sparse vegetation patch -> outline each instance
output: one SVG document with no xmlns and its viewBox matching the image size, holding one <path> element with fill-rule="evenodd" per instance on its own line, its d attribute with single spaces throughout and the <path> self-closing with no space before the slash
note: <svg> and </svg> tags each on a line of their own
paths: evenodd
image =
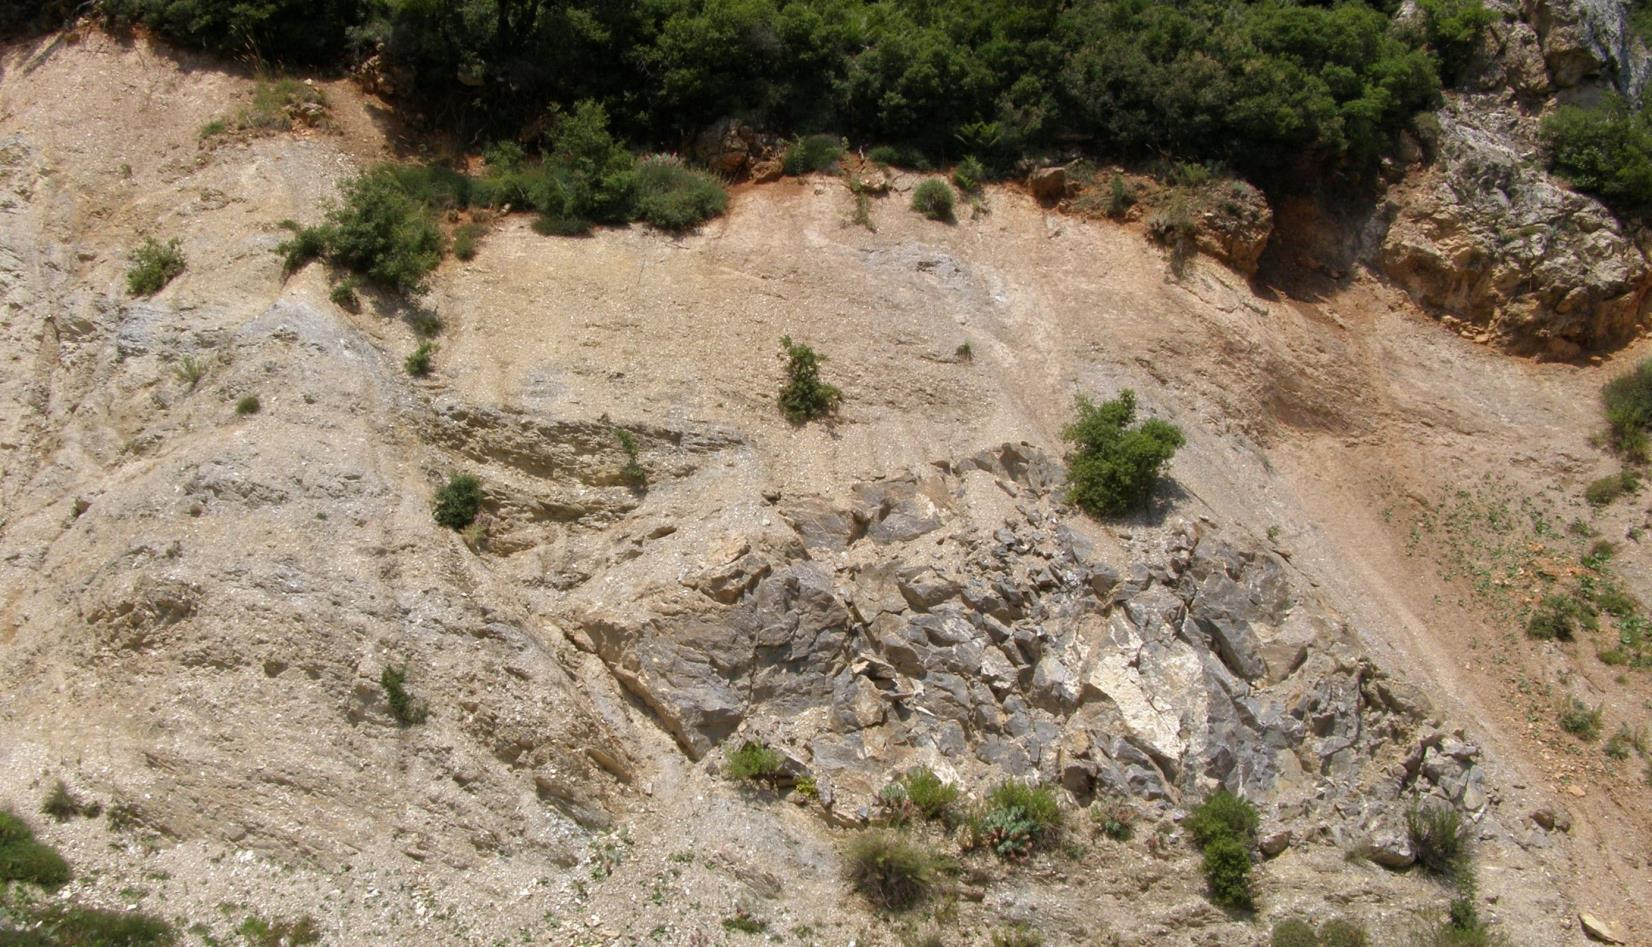
<svg viewBox="0 0 1652 947">
<path fill-rule="evenodd" d="M 180 240 L 174 238 L 163 243 L 149 236 L 131 255 L 131 265 L 126 276 L 128 293 L 135 296 L 148 296 L 157 293 L 185 270 L 186 262 L 182 253 Z"/>
</svg>

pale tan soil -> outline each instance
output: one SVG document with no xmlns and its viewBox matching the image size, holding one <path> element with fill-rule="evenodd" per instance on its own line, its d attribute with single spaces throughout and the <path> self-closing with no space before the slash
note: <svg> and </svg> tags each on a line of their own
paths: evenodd
<svg viewBox="0 0 1652 947">
<path fill-rule="evenodd" d="M 1363 281 L 1315 304 L 1260 297 L 1230 272 L 1200 260 L 1180 282 L 1134 229 L 1049 215 L 1011 188 L 988 191 L 985 214 L 946 227 L 910 214 L 900 193 L 874 203 L 875 233 L 849 223 L 853 197 L 822 177 L 738 191 L 728 216 L 680 239 L 633 227 L 578 239 L 539 238 L 520 215 L 500 222 L 471 263 L 447 262 L 426 302 L 446 323 L 432 381 L 412 383 L 398 365 L 417 340 L 397 314 L 331 308 L 321 266 L 284 281 L 273 253 L 281 218 L 311 220 L 342 177 L 389 152 L 374 105 L 330 82 L 337 132 L 199 146 L 196 131 L 250 86 L 213 65 L 90 34 L 79 44 L 9 50 L 0 65 L 0 141 L 28 141 L 5 165 L 5 319 L 0 404 L 0 800 L 26 813 L 60 773 L 97 798 L 137 797 L 166 832 L 111 833 L 101 820 L 40 828 L 75 864 L 97 866 L 70 894 L 200 920 L 222 933 L 245 913 L 315 916 L 336 943 L 740 943 L 719 922 L 744 903 L 790 942 L 889 943 L 894 931 L 844 891 L 834 850 L 843 838 L 805 808 L 735 794 L 647 722 L 594 659 L 569 647 L 553 619 L 574 600 L 611 594 L 602 584 L 565 598 L 545 577 L 552 547 L 473 554 L 427 521 L 429 485 L 456 462 L 428 445 L 425 401 L 521 408 L 562 419 L 736 431 L 744 442 L 656 486 L 620 530 L 677 524 L 684 556 L 770 517 L 759 493 L 831 493 L 844 484 L 1023 439 L 1055 453 L 1073 395 L 1135 387 L 1148 411 L 1178 421 L 1190 442 L 1174 463 L 1174 517 L 1205 518 L 1276 542 L 1362 634 L 1379 663 L 1428 687 L 1443 715 L 1483 745 L 1501 829 L 1480 841 L 1485 908 L 1519 944 L 1580 944 L 1573 906 L 1610 918 L 1635 943 L 1650 943 L 1647 789 L 1638 760 L 1616 765 L 1555 729 L 1552 696 L 1521 693 L 1523 680 L 1605 703 L 1607 726 L 1650 723 L 1646 672 L 1616 676 L 1584 642 L 1562 648 L 1528 641 L 1407 546 L 1413 507 L 1494 471 L 1528 494 L 1556 488 L 1576 516 L 1582 484 L 1613 466 L 1595 446 L 1595 391 L 1634 351 L 1596 368 L 1532 365 L 1478 349 Z M 1010 873 L 991 864 L 984 902 L 962 904 L 960 928 L 982 938 L 998 922 L 1034 920 L 1052 943 L 1263 943 L 1266 926 L 1226 919 L 1203 899 L 1192 855 L 1153 856 L 1140 838 Z M 1317 845 L 1296 847 L 1258 872 L 1268 918 L 1335 907 L 1361 916 L 1389 943 L 1444 893 Z M 94 641 L 85 614 L 128 563 L 173 558 L 217 569 L 185 665 Z M 522 733 L 566 769 L 590 747 L 620 747 L 637 779 L 582 782 L 618 813 L 624 838 L 568 830 L 500 760 Z M 439 697 L 491 707 L 497 726 L 478 736 L 439 712 L 426 727 L 401 732 L 365 708 L 379 667 L 410 651 L 448 662 Z M 780 335 L 813 343 L 848 398 L 837 422 L 793 429 L 774 414 Z M 152 304 L 128 305 L 122 284 L 127 249 L 146 234 L 182 237 L 191 267 Z M 214 462 L 294 498 L 284 506 L 191 512 L 183 481 Z M 229 354 L 195 393 L 182 390 L 160 345 L 116 357 L 116 336 L 149 318 L 178 351 Z M 466 608 L 527 630 L 508 644 L 431 628 Z M 1533 830 L 1527 812 L 1562 804 L 1577 817 L 1569 839 Z M 1608 536 L 1647 519 L 1644 493 L 1598 518 Z M 1651 601 L 1645 548 L 1629 541 L 1619 569 Z M 325 326 L 268 313 L 275 300 L 303 301 L 330 314 Z M 235 421 L 228 406 L 251 390 L 265 401 L 260 416 Z M 78 495 L 93 499 L 82 526 L 70 510 Z"/>
</svg>

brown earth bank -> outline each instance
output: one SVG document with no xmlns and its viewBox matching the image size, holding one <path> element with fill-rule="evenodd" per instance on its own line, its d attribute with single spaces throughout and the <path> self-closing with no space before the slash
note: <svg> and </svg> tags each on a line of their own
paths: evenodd
<svg viewBox="0 0 1652 947">
<path fill-rule="evenodd" d="M 1652 943 L 1645 759 L 1614 760 L 1556 725 L 1566 697 L 1601 706 L 1606 732 L 1649 723 L 1647 672 L 1604 665 L 1588 632 L 1572 643 L 1530 641 L 1519 624 L 1544 575 L 1571 569 L 1597 536 L 1618 542 L 1613 570 L 1640 600 L 1652 599 L 1644 495 L 1594 511 L 1581 488 L 1617 465 L 1597 444 L 1600 384 L 1646 353 L 1644 343 L 1587 367 L 1511 360 L 1448 331 L 1395 288 L 1355 275 L 1316 302 L 1276 298 L 1203 257 L 1176 267 L 1137 227 L 1053 213 L 1014 189 L 994 188 L 950 226 L 906 208 L 914 177 L 897 175 L 862 227 L 844 182 L 824 175 L 738 189 L 728 215 L 680 238 L 637 227 L 548 239 L 517 215 L 495 221 L 472 261 L 448 260 L 416 306 L 371 296 L 360 313 L 334 306 L 322 265 L 285 277 L 275 250 L 285 219 L 312 221 L 348 174 L 397 152 L 382 105 L 333 81 L 329 129 L 203 141 L 199 130 L 249 97 L 253 80 L 211 62 L 91 33 L 8 49 L 0 63 L 0 352 L 0 796 L 78 869 L 58 898 L 159 913 L 208 943 L 249 917 L 313 919 L 326 943 L 740 943 L 724 920 L 749 916 L 779 942 L 893 944 L 925 925 L 966 944 L 1021 923 L 1055 944 L 1262 944 L 1279 918 L 1350 916 L 1393 945 L 1439 921 L 1450 891 L 1407 865 L 1404 813 L 1419 800 L 1456 807 L 1472 825 L 1481 912 L 1511 944 L 1583 944 L 1579 911 L 1605 919 L 1628 943 Z M 977 796 L 1007 776 L 1056 782 L 1069 809 L 1067 844 L 1018 864 L 967 852 L 944 897 L 908 916 L 876 913 L 846 885 L 842 851 L 893 774 L 926 764 Z M 1125 387 L 1188 435 L 1152 516 L 1103 525 L 1061 501 L 1060 431 L 1078 394 L 1108 397 Z M 1255 800 L 1264 817 L 1254 917 L 1212 907 L 1181 818 L 1219 784 Z M 782 334 L 813 344 L 846 401 L 832 422 L 793 427 L 775 409 Z M 773 744 L 817 792 L 745 790 L 722 775 L 726 751 L 748 739 Z M 486 534 L 462 538 L 430 521 L 431 493 L 455 469 L 482 477 Z M 180 238 L 188 269 L 152 299 L 125 294 L 127 255 L 143 237 Z M 112 814 L 58 824 L 34 814 L 57 778 Z M 378 682 L 385 667 L 403 667 L 428 719 L 397 727 Z M 441 321 L 432 377 L 416 381 L 400 367 L 433 312 Z M 1098 836 L 1081 805 L 1124 806 L 1138 826 L 1129 842 Z M 618 428 L 636 438 L 647 486 L 626 478 Z"/>
</svg>

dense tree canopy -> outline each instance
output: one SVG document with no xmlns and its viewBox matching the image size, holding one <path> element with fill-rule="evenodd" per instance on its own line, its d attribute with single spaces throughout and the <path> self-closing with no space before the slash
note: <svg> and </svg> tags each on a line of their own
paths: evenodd
<svg viewBox="0 0 1652 947">
<path fill-rule="evenodd" d="M 1039 148 L 1077 144 L 1105 154 L 1222 161 L 1253 175 L 1272 168 L 1363 168 L 1391 142 L 1395 131 L 1437 96 L 1443 59 L 1461 56 L 1488 17 L 1478 0 L 1428 0 L 1415 27 L 1396 25 L 1388 3 L 1221 0 L 365 0 L 100 0 L 111 20 L 145 24 L 175 40 L 232 53 L 255 52 L 261 59 L 320 63 L 381 49 L 405 106 L 480 140 L 521 135 L 545 126 L 546 111 L 588 100 L 602 104 L 616 131 L 638 143 L 672 143 L 726 115 L 738 115 L 786 132 L 834 131 L 859 141 L 907 144 L 944 158 L 972 154 L 992 167 Z"/>
</svg>

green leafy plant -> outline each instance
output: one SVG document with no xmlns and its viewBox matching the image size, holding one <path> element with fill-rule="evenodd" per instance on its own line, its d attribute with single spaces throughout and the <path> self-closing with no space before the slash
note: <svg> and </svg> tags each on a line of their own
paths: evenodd
<svg viewBox="0 0 1652 947">
<path fill-rule="evenodd" d="M 1603 709 L 1599 706 L 1591 707 L 1574 697 L 1570 697 L 1559 713 L 1558 721 L 1563 730 L 1583 740 L 1592 742 L 1599 737 L 1602 725 Z"/>
<path fill-rule="evenodd" d="M 170 947 L 177 942 L 177 933 L 162 919 L 142 913 L 88 908 L 72 904 L 48 904 L 28 907 L 21 911 L 22 917 L 32 929 L 15 942 L 20 947 Z"/>
<path fill-rule="evenodd" d="M 980 189 L 985 181 L 987 172 L 982 163 L 973 156 L 968 156 L 955 167 L 952 173 L 952 183 L 961 191 L 965 193 L 972 193 Z"/>
<path fill-rule="evenodd" d="M 726 754 L 724 772 L 730 779 L 758 783 L 777 783 L 785 773 L 785 759 L 779 752 L 761 743 L 748 741 Z"/>
<path fill-rule="evenodd" d="M 1652 430 L 1652 358 L 1641 361 L 1632 371 L 1615 378 L 1602 387 L 1601 397 L 1612 446 L 1626 458 L 1634 462 L 1643 463 L 1649 459 L 1649 434 Z M 1652 167 L 1648 167 L 1648 176 L 1652 179 Z"/>
<path fill-rule="evenodd" d="M 720 182 L 708 172 L 686 166 L 678 159 L 667 156 L 652 156 L 639 161 L 636 167 L 636 212 L 640 219 L 662 230 L 677 232 L 688 230 L 707 220 L 722 215 L 727 208 L 727 194 Z"/>
<path fill-rule="evenodd" d="M 1234 836 L 1220 836 L 1203 845 L 1202 865 L 1212 901 L 1220 906 L 1237 910 L 1250 909 L 1253 905 L 1251 886 L 1251 858 L 1248 846 Z"/>
<path fill-rule="evenodd" d="M 311 259 L 320 257 L 402 294 L 422 294 L 443 253 L 443 238 L 430 205 L 412 194 L 403 170 L 394 165 L 379 165 L 344 184 L 342 202 L 330 211 L 323 226 L 297 229 L 293 237 L 277 246 L 289 273 Z"/>
<path fill-rule="evenodd" d="M 1069 499 L 1093 516 L 1117 516 L 1148 507 L 1161 471 L 1185 441 L 1180 429 L 1166 421 L 1155 419 L 1135 423 L 1136 401 L 1134 392 L 1126 388 L 1118 397 L 1098 405 L 1081 395 L 1076 402 L 1077 418 L 1062 431 L 1063 439 L 1074 445 L 1068 457 Z"/>
<path fill-rule="evenodd" d="M 960 796 L 958 787 L 945 781 L 931 769 L 921 766 L 910 770 L 902 775 L 898 781 L 917 813 L 929 820 L 944 821 L 948 819 Z"/>
<path fill-rule="evenodd" d="M 1542 136 L 1548 151 L 1552 169 L 1579 190 L 1592 194 L 1615 210 L 1628 216 L 1645 216 L 1652 208 L 1652 126 L 1645 115 L 1615 97 L 1593 107 L 1563 106 L 1551 113 L 1542 123 Z"/>
<path fill-rule="evenodd" d="M 149 236 L 131 255 L 131 265 L 126 275 L 127 290 L 130 294 L 136 296 L 148 296 L 157 293 L 185 270 L 186 262 L 182 253 L 180 240 L 175 238 L 163 243 Z"/>
<path fill-rule="evenodd" d="M 1319 932 L 1319 947 L 1369 947 L 1370 939 L 1366 929 L 1358 923 L 1342 918 L 1334 918 L 1321 925 Z"/>
<path fill-rule="evenodd" d="M 1616 474 L 1596 479 L 1590 482 L 1585 489 L 1585 499 L 1591 506 L 1600 507 L 1608 505 L 1617 499 L 1638 489 L 1640 485 L 1640 478 L 1634 471 L 1624 470 Z"/>
<path fill-rule="evenodd" d="M 994 931 L 991 938 L 991 947 L 1042 947 L 1044 940 L 1043 936 L 1024 924 L 1015 924 Z"/>
<path fill-rule="evenodd" d="M 796 343 L 787 335 L 781 339 L 781 356 L 785 363 L 786 380 L 779 394 L 779 406 L 785 417 L 793 423 L 799 424 L 832 414 L 843 398 L 839 389 L 820 380 L 819 365 L 826 359 L 805 343 Z"/>
<path fill-rule="evenodd" d="M 640 463 L 638 443 L 634 435 L 624 428 L 616 428 L 616 435 L 627 460 L 621 471 L 621 477 L 633 486 L 644 487 L 647 483 L 647 473 Z"/>
<path fill-rule="evenodd" d="M 782 170 L 788 176 L 799 176 L 810 173 L 829 171 L 843 152 L 843 143 L 837 136 L 818 134 L 804 137 L 791 144 L 782 159 Z"/>
<path fill-rule="evenodd" d="M 423 703 L 415 699 L 407 689 L 407 671 L 405 667 L 385 667 L 381 673 L 380 683 L 392 716 L 400 726 L 405 727 L 421 723 L 427 719 L 427 709 Z"/>
<path fill-rule="evenodd" d="M 0 810 L 0 883 L 15 881 L 27 882 L 49 888 L 55 888 L 67 882 L 71 876 L 69 866 L 56 850 L 36 840 L 30 827 L 10 810 Z"/>
<path fill-rule="evenodd" d="M 946 860 L 925 847 L 917 840 L 903 834 L 886 830 L 868 830 L 857 835 L 850 843 L 846 852 L 847 872 L 851 885 L 876 906 L 887 910 L 900 911 L 912 908 L 930 896 L 947 864 Z"/>
<path fill-rule="evenodd" d="M 61 823 L 77 817 L 93 818 L 101 813 L 103 807 L 99 803 L 82 801 L 68 786 L 62 779 L 57 779 L 42 803 L 41 812 Z"/>
<path fill-rule="evenodd" d="M 433 503 L 433 516 L 437 524 L 458 531 L 472 524 L 480 512 L 482 501 L 481 482 L 475 475 L 464 473 L 456 473 L 451 475 L 445 485 L 437 490 Z"/>
<path fill-rule="evenodd" d="M 404 359 L 404 367 L 408 374 L 420 378 L 428 377 L 431 373 L 433 368 L 433 356 L 438 346 L 429 340 L 420 342 L 414 351 Z"/>
<path fill-rule="evenodd" d="M 731 932 L 753 934 L 761 934 L 766 932 L 768 926 L 766 921 L 756 918 L 743 909 L 737 909 L 735 913 L 723 919 L 721 923 L 724 929 Z"/>
<path fill-rule="evenodd" d="M 329 295 L 330 300 L 341 308 L 353 313 L 358 312 L 360 308 L 360 302 L 357 292 L 357 279 L 353 276 L 346 276 L 334 285 L 331 289 Z"/>
<path fill-rule="evenodd" d="M 207 366 L 206 362 L 191 355 L 186 355 L 179 358 L 173 369 L 174 376 L 184 383 L 190 391 L 194 390 L 207 373 Z"/>
<path fill-rule="evenodd" d="M 1456 810 L 1444 804 L 1419 804 L 1408 810 L 1406 817 L 1408 835 L 1419 864 L 1428 872 L 1440 877 L 1451 877 L 1467 854 L 1466 846 L 1467 838 L 1466 831 Z"/>
<path fill-rule="evenodd" d="M 954 216 L 954 198 L 952 190 L 943 180 L 932 178 L 921 182 L 914 190 L 911 205 L 913 210 L 932 220 L 941 221 L 951 221 Z"/>
<path fill-rule="evenodd" d="M 259 413 L 261 409 L 261 404 L 257 395 L 249 394 L 238 399 L 235 406 L 235 411 L 237 415 L 246 416 Z"/>
<path fill-rule="evenodd" d="M 1135 193 L 1129 186 L 1121 174 L 1115 173 L 1110 177 L 1107 202 L 1104 209 L 1107 216 L 1114 219 L 1122 219 L 1134 205 L 1137 199 Z"/>
<path fill-rule="evenodd" d="M 254 915 L 245 918 L 235 931 L 251 947 L 300 947 L 320 942 L 321 932 L 314 919 L 308 916 L 296 918 L 271 920 Z"/>
</svg>

